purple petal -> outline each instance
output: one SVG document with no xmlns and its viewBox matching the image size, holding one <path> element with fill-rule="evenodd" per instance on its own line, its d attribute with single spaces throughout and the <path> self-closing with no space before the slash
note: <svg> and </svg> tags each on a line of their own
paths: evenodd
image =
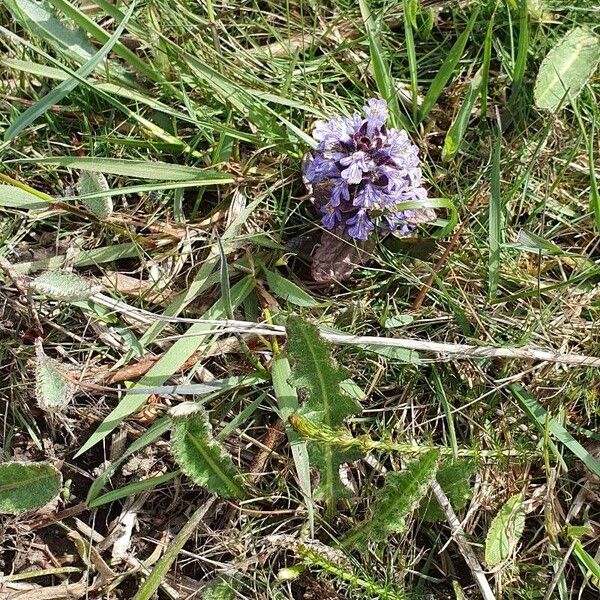
<svg viewBox="0 0 600 600">
<path fill-rule="evenodd" d="M 368 238 L 370 232 L 374 229 L 374 225 L 367 216 L 366 210 L 360 209 L 356 215 L 347 221 L 348 228 L 347 231 L 348 235 L 356 239 L 365 240 Z"/>
</svg>

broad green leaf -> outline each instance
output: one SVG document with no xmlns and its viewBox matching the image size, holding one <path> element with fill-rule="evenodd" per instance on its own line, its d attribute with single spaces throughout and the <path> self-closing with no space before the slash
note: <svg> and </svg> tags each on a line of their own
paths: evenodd
<svg viewBox="0 0 600 600">
<path fill-rule="evenodd" d="M 102 173 L 86 172 L 84 171 L 80 176 L 77 184 L 77 188 L 79 195 L 84 196 L 88 194 L 102 194 L 110 189 L 105 177 Z M 93 213 L 100 219 L 105 219 L 109 217 L 113 211 L 113 203 L 111 197 L 106 195 L 101 195 L 97 197 L 82 199 L 82 203 Z"/>
<path fill-rule="evenodd" d="M 550 432 L 576 456 L 582 461 L 591 472 L 600 477 L 600 463 L 554 418 L 550 416 L 544 408 L 533 396 L 533 395 L 519 384 L 512 384 L 508 386 L 509 390 L 543 434 L 547 426 Z"/>
<path fill-rule="evenodd" d="M 585 28 L 577 27 L 565 35 L 550 51 L 541 63 L 534 90 L 534 99 L 537 107 L 553 111 L 557 110 L 563 101 L 569 102 L 577 97 L 600 63 L 600 40 L 597 35 Z"/>
<path fill-rule="evenodd" d="M 0 465 L 0 513 L 9 514 L 15 514 L 39 508 L 51 501 L 59 494 L 62 481 L 60 472 L 48 462 L 32 463 L 7 462 Z"/>
<path fill-rule="evenodd" d="M 173 344 L 141 379 L 136 386 L 154 387 L 162 384 L 174 374 L 187 359 L 203 345 L 210 342 L 213 337 L 205 324 L 199 323 L 190 327 L 185 334 Z M 83 453 L 103 439 L 121 423 L 125 418 L 141 409 L 150 395 L 149 393 L 137 394 L 128 392 L 78 451 L 77 456 Z M 241 303 L 254 287 L 254 281 L 248 277 L 235 284 L 231 289 L 232 304 L 235 307 Z M 217 319 L 225 317 L 223 301 L 219 300 L 203 315 L 203 319 Z"/>
<path fill-rule="evenodd" d="M 475 7 L 471 12 L 471 16 L 465 29 L 453 45 L 439 71 L 432 82 L 421 107 L 420 116 L 421 121 L 425 119 L 442 93 L 447 83 L 450 79 L 464 51 L 468 39 L 477 19 L 479 8 Z"/>
<path fill-rule="evenodd" d="M 405 529 L 407 516 L 416 508 L 426 494 L 430 484 L 436 476 L 439 454 L 438 450 L 431 450 L 415 461 L 408 464 L 406 470 L 400 473 L 392 472 L 387 474 L 385 484 L 377 493 L 374 501 L 370 508 L 371 516 L 350 532 L 341 542 L 344 547 L 362 546 L 371 541 L 384 542 L 391 534 L 401 532 Z"/>
<path fill-rule="evenodd" d="M 94 54 L 95 50 L 83 30 L 70 28 L 66 26 L 42 3 L 31 0 L 5 0 L 7 8 L 11 11 L 14 17 L 34 33 L 46 40 L 51 40 L 69 53 L 71 58 L 76 58 L 81 62 L 90 60 Z"/>
<path fill-rule="evenodd" d="M 496 566 L 508 559 L 515 549 L 523 533 L 525 522 L 525 513 L 523 507 L 523 498 L 522 494 L 517 494 L 509 499 L 502 507 L 492 522 L 488 531 L 485 544 L 485 562 L 490 567 Z"/>
<path fill-rule="evenodd" d="M 464 100 L 459 110 L 446 135 L 442 152 L 442 160 L 447 161 L 452 160 L 459 151 L 463 137 L 468 125 L 475 102 L 479 94 L 482 83 L 482 69 L 479 69 L 471 81 Z"/>
<path fill-rule="evenodd" d="M 450 501 L 452 507 L 456 510 L 462 509 L 470 498 L 472 494 L 472 488 L 470 484 L 470 480 L 476 468 L 476 463 L 469 459 L 460 459 L 456 461 L 449 460 L 444 461 L 440 466 L 436 475 L 436 479 Z M 427 521 L 439 521 L 445 519 L 445 515 L 441 510 L 437 501 L 430 492 L 423 500 L 419 508 L 419 517 Z"/>
<path fill-rule="evenodd" d="M 173 424 L 172 447 L 175 458 L 182 471 L 198 485 L 207 488 L 210 492 L 226 498 L 243 498 L 246 494 L 244 488 L 245 483 L 241 473 L 235 466 L 230 456 L 217 441 L 213 438 L 211 425 L 206 411 L 198 404 L 194 402 L 185 402 L 172 409 Z"/>
<path fill-rule="evenodd" d="M 39 407 L 45 411 L 51 413 L 56 413 L 65 409 L 72 399 L 75 391 L 75 386 L 64 377 L 61 364 L 57 361 L 47 356 L 44 352 L 40 342 L 36 347 L 35 370 L 36 396 Z"/>
<path fill-rule="evenodd" d="M 304 290 L 294 283 L 281 275 L 277 272 L 263 268 L 270 291 L 276 296 L 281 298 L 297 306 L 310 308 L 318 305 L 318 302 Z"/>
<path fill-rule="evenodd" d="M 300 416 L 314 423 L 321 423 L 327 427 L 334 429 L 341 426 L 344 422 L 345 418 L 360 411 L 361 407 L 358 401 L 345 393 L 340 385 L 348 379 L 348 373 L 336 364 L 331 355 L 331 346 L 320 336 L 317 328 L 298 317 L 289 317 L 286 326 L 288 336 L 286 351 L 291 363 L 291 384 L 307 391 L 307 398 L 300 411 Z M 314 497 L 326 500 L 328 515 L 332 515 L 338 499 L 347 495 L 347 490 L 340 480 L 339 473 L 340 465 L 359 456 L 358 451 L 343 451 L 326 444 L 312 441 L 309 445 L 309 457 L 319 470 L 320 482 Z"/>
<path fill-rule="evenodd" d="M 44 201 L 37 196 L 18 187 L 4 184 L 0 184 L 0 207 L 9 208 L 15 208 L 25 210 L 30 210 L 43 209 L 51 205 L 49 203 Z"/>
<path fill-rule="evenodd" d="M 62 82 L 37 102 L 19 115 L 6 131 L 4 137 L 6 141 L 12 140 L 24 129 L 53 106 L 59 103 L 62 99 L 79 85 L 79 79 L 84 79 L 90 75 L 108 54 L 122 33 L 133 12 L 136 3 L 132 3 L 124 19 L 119 25 L 114 33 L 101 49 L 76 71 L 77 78 L 72 77 Z"/>
<path fill-rule="evenodd" d="M 56 300 L 69 302 L 88 299 L 95 294 L 100 291 L 101 287 L 94 285 L 88 280 L 72 272 L 66 271 L 47 271 L 33 279 L 30 286 L 37 292 Z"/>
<path fill-rule="evenodd" d="M 54 165 L 92 172 L 111 174 L 143 179 L 156 180 L 181 181 L 194 180 L 200 182 L 205 179 L 209 180 L 217 178 L 221 181 L 233 182 L 232 176 L 205 169 L 156 161 L 149 161 L 109 158 L 60 156 L 56 157 L 37 159 L 25 159 L 14 162 L 25 162 L 29 163 Z"/>
</svg>

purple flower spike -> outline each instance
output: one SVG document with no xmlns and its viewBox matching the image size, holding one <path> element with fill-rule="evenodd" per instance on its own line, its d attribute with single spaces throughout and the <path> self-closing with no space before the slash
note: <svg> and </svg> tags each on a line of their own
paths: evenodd
<svg viewBox="0 0 600 600">
<path fill-rule="evenodd" d="M 316 121 L 312 136 L 318 143 L 316 149 L 308 153 L 304 165 L 304 179 L 313 197 L 313 202 L 323 215 L 321 221 L 326 229 L 356 240 L 365 241 L 377 227 L 383 232 L 393 231 L 397 235 L 408 235 L 417 224 L 435 219 L 435 212 L 426 207 L 402 211 L 400 204 L 407 201 L 427 203 L 427 192 L 423 186 L 417 146 L 413 144 L 405 130 L 387 129 L 388 108 L 384 99 L 369 99 L 362 114 L 356 113 L 349 117 L 337 115 L 326 121 Z"/>
</svg>

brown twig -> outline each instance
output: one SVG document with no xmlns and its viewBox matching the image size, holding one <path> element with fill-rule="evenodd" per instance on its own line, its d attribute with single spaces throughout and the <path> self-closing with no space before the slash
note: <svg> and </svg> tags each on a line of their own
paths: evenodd
<svg viewBox="0 0 600 600">
<path fill-rule="evenodd" d="M 484 572 L 474 552 L 469 543 L 459 520 L 454 511 L 448 498 L 437 481 L 434 480 L 430 485 L 432 492 L 446 517 L 451 530 L 453 539 L 458 547 L 464 560 L 471 571 L 472 575 L 480 590 L 484 600 L 496 600 L 493 592 L 488 582 Z"/>
</svg>

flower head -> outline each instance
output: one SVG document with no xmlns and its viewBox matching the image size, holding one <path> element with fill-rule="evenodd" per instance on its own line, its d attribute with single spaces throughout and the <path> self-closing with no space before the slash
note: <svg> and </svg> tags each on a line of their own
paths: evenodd
<svg viewBox="0 0 600 600">
<path fill-rule="evenodd" d="M 427 208 L 402 211 L 397 209 L 397 204 L 408 201 L 426 201 L 427 193 L 423 186 L 417 146 L 412 143 L 405 131 L 386 127 L 388 112 L 386 101 L 382 99 L 370 99 L 363 110 L 363 114 L 355 113 L 349 117 L 337 115 L 327 121 L 316 121 L 312 136 L 318 143 L 316 149 L 308 154 L 304 166 L 304 180 L 309 187 L 319 184 L 319 194 L 314 194 L 314 203 L 323 215 L 321 221 L 326 229 L 339 231 L 342 224 L 345 235 L 358 240 L 365 240 L 378 227 L 404 236 L 414 229 L 416 223 L 432 219 L 432 210 Z"/>
</svg>

